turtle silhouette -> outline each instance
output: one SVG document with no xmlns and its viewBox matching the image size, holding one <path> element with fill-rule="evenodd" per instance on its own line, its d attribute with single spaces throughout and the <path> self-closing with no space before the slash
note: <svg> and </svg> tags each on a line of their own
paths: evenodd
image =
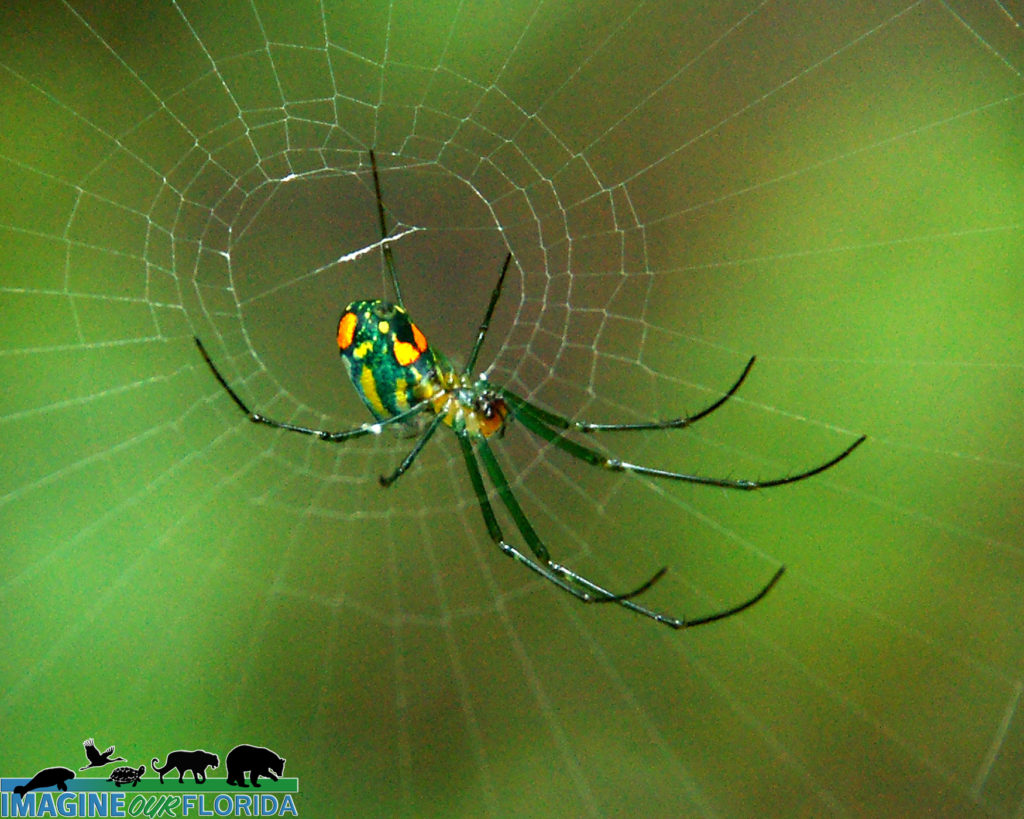
<svg viewBox="0 0 1024 819">
<path fill-rule="evenodd" d="M 75 773 L 69 769 L 62 767 L 53 767 L 42 770 L 35 774 L 27 784 L 14 787 L 13 792 L 20 797 L 33 790 L 55 786 L 61 791 L 68 791 L 66 781 L 75 778 Z"/>
<path fill-rule="evenodd" d="M 131 783 L 134 788 L 141 779 L 146 769 L 144 764 L 137 769 L 134 769 L 129 766 L 117 767 L 111 774 L 107 781 L 112 781 L 119 788 L 124 784 Z"/>
<path fill-rule="evenodd" d="M 115 750 L 115 746 L 111 746 L 101 753 L 96 749 L 94 738 L 89 738 L 83 742 L 84 750 L 90 763 L 78 770 L 83 771 L 95 767 L 101 767 L 116 761 L 127 761 L 122 757 L 111 758 Z"/>
</svg>

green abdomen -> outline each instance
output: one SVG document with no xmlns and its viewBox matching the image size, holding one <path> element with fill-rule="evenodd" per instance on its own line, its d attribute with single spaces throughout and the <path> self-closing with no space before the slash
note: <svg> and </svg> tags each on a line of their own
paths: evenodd
<svg viewBox="0 0 1024 819">
<path fill-rule="evenodd" d="M 430 394 L 436 365 L 435 357 L 422 333 L 411 321 L 403 307 L 384 301 L 353 301 L 339 319 L 338 334 L 339 350 L 353 384 L 361 399 L 377 420 L 383 420 L 406 410 Z"/>
</svg>

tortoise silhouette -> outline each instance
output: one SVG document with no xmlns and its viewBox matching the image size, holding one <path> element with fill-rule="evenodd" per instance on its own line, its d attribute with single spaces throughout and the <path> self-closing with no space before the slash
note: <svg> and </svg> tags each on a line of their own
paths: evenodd
<svg viewBox="0 0 1024 819">
<path fill-rule="evenodd" d="M 145 765 L 141 765 L 138 769 L 134 769 L 129 766 L 124 766 L 116 768 L 111 774 L 107 781 L 113 781 L 118 788 L 123 784 L 131 783 L 135 788 L 146 770 Z"/>
<path fill-rule="evenodd" d="M 27 784 L 14 787 L 13 792 L 20 797 L 33 790 L 55 786 L 61 791 L 68 791 L 66 781 L 75 778 L 75 773 L 69 769 L 62 767 L 54 767 L 42 770 L 35 774 Z"/>
</svg>

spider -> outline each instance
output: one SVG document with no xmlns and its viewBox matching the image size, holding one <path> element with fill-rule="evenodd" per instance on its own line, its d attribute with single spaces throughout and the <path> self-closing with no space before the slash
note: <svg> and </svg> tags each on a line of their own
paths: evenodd
<svg viewBox="0 0 1024 819">
<path fill-rule="evenodd" d="M 806 471 L 768 480 L 717 478 L 648 467 L 609 457 L 567 434 L 682 429 L 713 413 L 738 391 L 755 362 L 752 356 L 733 385 L 721 397 L 695 414 L 670 420 L 635 423 L 595 423 L 571 419 L 542 408 L 482 375 L 471 375 L 488 330 L 513 255 L 506 256 L 464 368 L 458 371 L 440 351 L 433 349 L 404 306 L 391 248 L 375 155 L 369 153 L 382 241 L 383 260 L 395 295 L 395 302 L 377 299 L 352 301 L 344 310 L 337 325 L 337 346 L 354 388 L 376 421 L 343 431 L 326 431 L 278 421 L 251 410 L 218 370 L 198 337 L 194 341 L 215 378 L 249 421 L 337 443 L 380 432 L 387 425 L 410 425 L 416 415 L 431 415 L 408 454 L 390 474 L 379 476 L 381 486 L 388 487 L 406 472 L 442 423 L 454 431 L 488 534 L 501 551 L 583 603 L 612 603 L 675 629 L 699 626 L 736 615 L 763 599 L 783 575 L 783 565 L 755 595 L 731 607 L 691 619 L 668 616 L 635 601 L 665 575 L 665 566 L 639 586 L 619 594 L 554 561 L 516 498 L 489 442 L 496 435 L 501 436 L 513 418 L 526 430 L 586 464 L 613 471 L 739 490 L 753 490 L 798 482 L 836 466 L 866 439 L 861 436 L 836 456 Z M 526 552 L 506 541 L 485 487 L 485 472 L 530 552 Z"/>
</svg>

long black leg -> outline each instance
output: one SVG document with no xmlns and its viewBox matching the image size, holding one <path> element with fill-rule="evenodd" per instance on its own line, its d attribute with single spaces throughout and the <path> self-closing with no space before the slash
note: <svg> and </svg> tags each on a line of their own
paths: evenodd
<svg viewBox="0 0 1024 819">
<path fill-rule="evenodd" d="M 685 627 L 693 627 L 713 622 L 733 616 L 753 606 L 767 595 L 782 576 L 786 568 L 782 565 L 764 587 L 756 594 L 744 602 L 729 609 L 684 622 Z"/>
<path fill-rule="evenodd" d="M 659 619 L 655 614 L 627 602 L 631 598 L 643 593 L 665 574 L 666 569 L 661 569 L 650 579 L 637 588 L 625 594 L 616 594 L 594 584 L 571 571 L 550 561 L 549 554 L 516 500 L 492 452 L 484 439 L 478 439 L 479 454 L 489 474 L 519 530 L 540 562 L 536 562 L 505 541 L 487 496 L 473 449 L 466 436 L 459 436 L 460 443 L 474 490 L 491 537 L 503 552 L 552 582 L 558 587 L 585 602 L 610 602 L 621 603 L 629 608 Z M 583 591 L 570 581 L 580 582 L 588 591 Z"/>
<path fill-rule="evenodd" d="M 777 486 L 797 482 L 826 471 L 848 457 L 867 437 L 862 436 L 833 458 L 808 470 L 779 478 L 766 480 L 734 479 L 717 478 L 658 469 L 630 463 L 607 457 L 598 451 L 568 438 L 561 432 L 548 426 L 546 419 L 553 414 L 540 409 L 514 393 L 501 387 L 499 392 L 509 405 L 515 417 L 530 431 L 576 458 L 594 466 L 599 466 L 614 471 L 626 471 L 654 477 L 733 489 L 752 490 Z"/>
<path fill-rule="evenodd" d="M 575 595 L 588 602 L 625 602 L 647 590 L 664 575 L 667 569 L 663 568 L 634 590 L 624 594 L 616 594 L 600 587 L 573 571 L 551 561 L 549 553 L 524 512 L 513 492 L 494 454 L 485 438 L 479 438 L 476 445 L 476 452 L 511 517 L 530 549 L 543 564 L 541 574 L 546 576 L 550 573 L 563 580 L 576 581 L 588 591 Z M 513 548 L 505 544 L 510 554 L 526 564 L 531 562 Z M 649 615 L 654 615 L 641 607 L 635 608 Z"/>
<path fill-rule="evenodd" d="M 665 574 L 666 569 L 662 569 L 639 587 L 625 594 L 615 594 L 573 571 L 550 561 L 549 554 L 518 503 L 494 455 L 484 438 L 476 441 L 476 453 L 464 435 L 459 437 L 469 474 L 491 537 L 505 553 L 581 601 L 591 603 L 614 603 L 675 629 L 686 628 L 713 622 L 743 611 L 763 598 L 780 578 L 784 570 L 780 568 L 769 582 L 752 597 L 729 609 L 690 620 L 668 616 L 635 603 L 631 599 L 644 593 Z M 485 491 L 476 461 L 478 455 L 517 527 L 538 560 L 534 560 L 504 541 Z"/>
<path fill-rule="evenodd" d="M 388 242 L 388 232 L 374 150 L 369 151 L 371 162 L 372 172 L 376 197 L 376 201 L 383 244 L 382 252 L 395 294 L 397 304 L 404 307 L 391 248 Z"/>
<path fill-rule="evenodd" d="M 410 466 L 438 427 L 444 416 L 437 413 L 418 438 L 413 448 L 394 471 L 389 475 L 379 477 L 380 485 L 386 488 L 396 481 Z"/>
<path fill-rule="evenodd" d="M 499 299 L 505 277 L 512 257 L 510 252 L 506 257 L 496 285 L 492 292 L 484 318 L 479 327 L 476 340 L 463 370 L 463 376 L 471 376 L 471 371 L 475 365 L 479 352 L 487 332 L 493 312 Z"/>
<path fill-rule="evenodd" d="M 578 420 L 573 420 L 531 404 L 531 411 L 546 424 L 557 429 L 568 430 L 575 430 L 585 433 L 612 431 L 636 431 L 684 428 L 707 416 L 719 408 L 735 394 L 746 379 L 756 360 L 756 356 L 750 358 L 739 377 L 726 393 L 710 405 L 695 414 L 665 421 L 630 423 L 594 423 Z"/>
<path fill-rule="evenodd" d="M 515 558 L 543 576 L 567 593 L 580 597 L 580 593 L 563 580 L 552 573 L 543 569 L 537 564 L 506 543 L 487 495 L 482 476 L 471 444 L 465 436 L 459 435 L 458 438 L 470 479 L 482 514 L 491 539 L 505 554 Z M 548 563 L 546 558 L 541 559 Z"/>
<path fill-rule="evenodd" d="M 250 421 L 276 428 L 317 437 L 325 441 L 337 442 L 378 433 L 382 427 L 398 422 L 406 421 L 426 408 L 430 402 L 424 401 L 401 413 L 379 421 L 343 431 L 328 431 L 305 427 L 271 419 L 249 409 L 215 366 L 199 337 L 193 337 L 201 354 L 215 377 L 236 405 Z"/>
<path fill-rule="evenodd" d="M 719 408 L 735 394 L 748 375 L 756 360 L 756 356 L 752 356 L 747 363 L 739 377 L 726 393 L 716 401 L 696 414 L 675 419 L 659 422 L 612 424 L 589 423 L 584 421 L 573 422 L 573 427 L 585 433 L 601 431 L 626 431 L 672 429 L 684 428 L 707 416 Z"/>
</svg>

